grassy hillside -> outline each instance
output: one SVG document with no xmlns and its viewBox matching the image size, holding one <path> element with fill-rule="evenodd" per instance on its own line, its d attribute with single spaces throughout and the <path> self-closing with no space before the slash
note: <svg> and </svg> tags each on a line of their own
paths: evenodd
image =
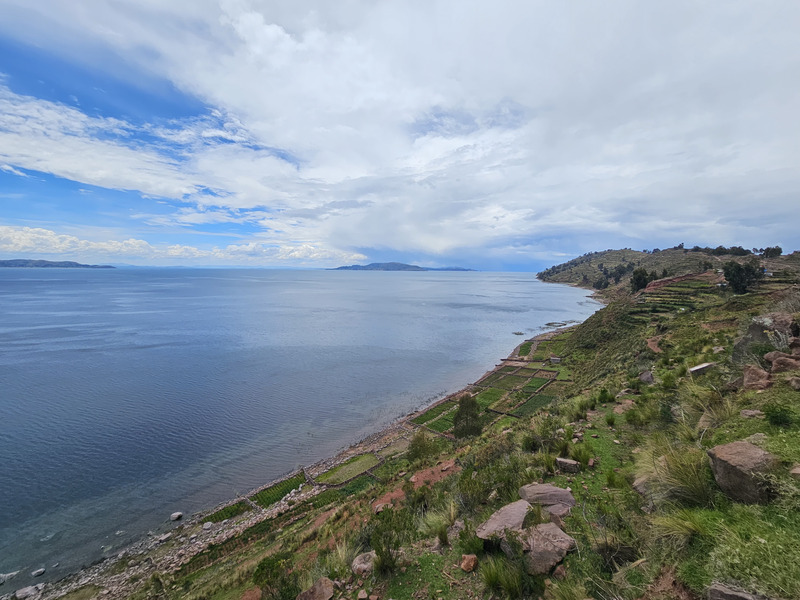
<svg viewBox="0 0 800 600">
<path fill-rule="evenodd" d="M 697 261 L 727 259 L 675 249 L 652 254 L 624 250 L 599 253 L 553 270 L 545 279 L 579 283 L 601 263 L 611 266 L 630 263 L 689 277 L 631 296 L 619 281 L 616 300 L 578 326 L 524 342 L 508 360 L 469 389 L 476 399 L 482 435 L 463 439 L 453 438 L 459 399 L 453 397 L 409 419 L 389 443 L 363 449 L 344 460 L 271 488 L 204 520 L 246 524 L 258 506 L 282 509 L 199 552 L 187 552 L 193 535 L 203 536 L 202 523 L 188 523 L 149 556 L 131 556 L 113 566 L 119 584 L 108 597 L 214 599 L 292 598 L 323 576 L 334 580 L 333 598 L 356 598 L 359 592 L 385 599 L 406 600 L 427 598 L 676 599 L 705 598 L 710 585 L 720 583 L 772 598 L 800 598 L 800 482 L 789 473 L 800 461 L 800 391 L 800 369 L 775 372 L 763 390 L 747 389 L 741 375 L 770 365 L 763 356 L 775 350 L 791 352 L 792 327 L 800 327 L 799 255 L 777 258 L 768 267 L 777 273 L 748 294 L 737 295 L 717 286 Z M 577 503 L 559 523 L 576 544 L 556 570 L 535 576 L 526 573 L 524 540 L 482 541 L 474 533 L 496 511 L 519 498 L 519 487 L 540 481 L 571 490 Z M 721 489 L 711 471 L 707 451 L 718 445 L 746 439 L 773 455 L 777 463 L 760 481 L 767 500 L 760 504 L 737 502 Z M 356 555 L 371 550 L 377 553 L 372 574 L 355 575 L 350 567 Z M 103 579 L 72 588 L 72 598 L 96 596 L 104 586 Z M 544 509 L 533 507 L 525 519 L 525 528 L 553 518 Z M 476 554 L 478 568 L 468 573 L 460 567 L 462 555 Z M 563 458 L 574 459 L 577 472 L 567 471 Z M 159 562 L 159 556 L 171 553 L 175 560 Z M 691 368 L 711 362 L 705 370 L 693 373 Z"/>
</svg>

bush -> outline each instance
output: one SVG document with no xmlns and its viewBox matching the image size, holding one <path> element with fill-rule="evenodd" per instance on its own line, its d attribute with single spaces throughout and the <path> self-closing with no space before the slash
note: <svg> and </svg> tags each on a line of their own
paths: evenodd
<svg viewBox="0 0 800 600">
<path fill-rule="evenodd" d="M 436 454 L 438 450 L 437 444 L 421 429 L 416 432 L 409 445 L 406 456 L 409 461 L 422 460 Z"/>
<path fill-rule="evenodd" d="M 253 576 L 253 582 L 262 590 L 262 598 L 266 600 L 293 600 L 300 592 L 297 574 L 292 571 L 291 552 L 283 551 L 264 558 L 258 565 Z"/>
<path fill-rule="evenodd" d="M 794 422 L 794 415 L 790 408 L 778 403 L 772 402 L 764 405 L 764 412 L 768 422 L 772 425 L 778 427 L 790 427 Z"/>
<path fill-rule="evenodd" d="M 462 554 L 482 554 L 484 547 L 483 540 L 476 536 L 474 528 L 471 523 L 467 523 L 464 529 L 459 532 L 459 539 L 458 546 Z"/>
<path fill-rule="evenodd" d="M 606 414 L 605 419 L 606 424 L 610 427 L 612 427 L 615 425 L 616 419 L 614 412 Z"/>
<path fill-rule="evenodd" d="M 380 575 L 387 575 L 393 572 L 397 568 L 402 544 L 407 540 L 409 531 L 413 528 L 413 519 L 407 508 L 396 510 L 388 507 L 375 518 L 375 525 L 370 537 L 370 545 L 376 554 L 374 565 L 375 571 Z"/>
</svg>

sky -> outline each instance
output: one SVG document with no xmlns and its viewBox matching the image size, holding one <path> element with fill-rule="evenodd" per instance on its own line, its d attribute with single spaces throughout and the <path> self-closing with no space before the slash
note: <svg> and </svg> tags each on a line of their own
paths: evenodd
<svg viewBox="0 0 800 600">
<path fill-rule="evenodd" d="M 0 0 L 0 258 L 37 258 L 111 264 L 315 268 L 393 260 L 435 267 L 535 271 L 594 250 L 703 245 L 782 246 L 786 252 L 800 248 L 800 1 L 680 1 L 397 0 L 278 1 L 256 0 Z"/>
</svg>

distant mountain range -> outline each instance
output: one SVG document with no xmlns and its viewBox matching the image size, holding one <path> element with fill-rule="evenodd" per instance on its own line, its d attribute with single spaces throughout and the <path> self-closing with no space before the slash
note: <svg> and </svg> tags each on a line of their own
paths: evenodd
<svg viewBox="0 0 800 600">
<path fill-rule="evenodd" d="M 349 270 L 386 271 L 473 271 L 473 269 L 469 269 L 457 267 L 433 268 L 422 267 L 418 266 L 395 262 L 390 262 L 386 263 L 373 263 L 366 265 L 360 265 L 342 266 L 331 270 Z"/>
<path fill-rule="evenodd" d="M 13 259 L 11 260 L 0 260 L 0 268 L 81 268 L 104 269 L 112 269 L 115 267 L 108 265 L 93 265 L 83 264 L 71 261 L 53 261 L 29 259 Z"/>
</svg>

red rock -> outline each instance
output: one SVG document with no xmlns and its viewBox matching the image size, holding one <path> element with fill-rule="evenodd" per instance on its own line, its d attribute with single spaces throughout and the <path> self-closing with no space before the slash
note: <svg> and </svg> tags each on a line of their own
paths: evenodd
<svg viewBox="0 0 800 600">
<path fill-rule="evenodd" d="M 787 357 L 780 357 L 774 360 L 772 364 L 772 373 L 778 373 L 790 371 L 800 370 L 800 356 L 789 356 Z"/>
<path fill-rule="evenodd" d="M 747 390 L 763 390 L 770 386 L 770 376 L 765 370 L 753 365 L 748 365 L 744 367 L 743 376 L 743 388 Z"/>
<path fill-rule="evenodd" d="M 476 554 L 469 554 L 467 555 L 462 555 L 462 559 L 460 567 L 463 571 L 468 573 L 473 571 L 477 567 L 478 561 Z"/>
</svg>

